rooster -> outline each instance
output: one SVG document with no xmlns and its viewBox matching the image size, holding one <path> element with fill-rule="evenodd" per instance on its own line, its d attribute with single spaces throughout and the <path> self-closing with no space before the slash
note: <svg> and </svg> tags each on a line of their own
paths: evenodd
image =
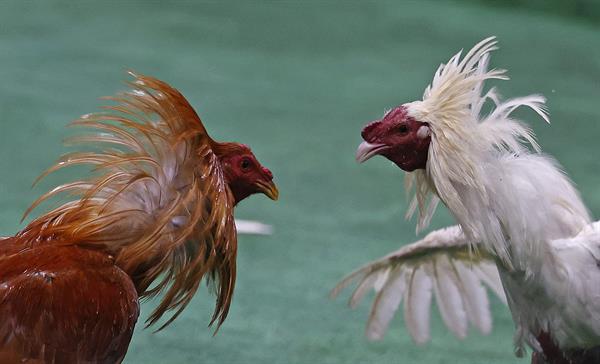
<svg viewBox="0 0 600 364">
<path fill-rule="evenodd" d="M 26 211 L 25 217 L 42 202 L 66 192 L 76 197 L 35 219 L 16 235 L 0 240 L 0 363 L 120 363 L 125 356 L 139 312 L 139 299 L 152 297 L 162 293 L 162 300 L 147 320 L 147 325 L 155 324 L 167 311 L 175 311 L 159 330 L 171 323 L 188 304 L 204 278 L 217 295 L 215 310 L 209 325 L 216 323 L 218 329 L 227 316 L 235 287 L 237 239 L 233 214 L 235 205 L 252 194 L 262 193 L 275 201 L 279 196 L 271 172 L 261 165 L 248 147 L 239 143 L 217 142 L 210 137 L 195 111 L 178 91 L 160 80 L 132 73 L 131 91 L 111 98 L 116 104 L 106 107 L 105 112 L 85 115 L 72 123 L 92 131 L 74 138 L 71 142 L 89 144 L 91 150 L 67 154 L 39 178 L 67 166 L 90 165 L 97 174 L 92 177 L 60 185 L 43 195 Z M 246 231 L 264 232 L 264 226 L 244 221 Z"/>
<path fill-rule="evenodd" d="M 448 208 L 459 225 L 431 233 L 423 239 L 362 268 L 349 276 L 333 291 L 334 295 L 357 278 L 360 282 L 350 301 L 354 305 L 370 287 L 378 291 L 367 328 L 367 336 L 376 339 L 382 336 L 401 300 L 405 300 L 405 320 L 415 341 L 421 343 L 429 339 L 429 307 L 433 291 L 445 324 L 459 337 L 465 337 L 469 322 L 485 333 L 492 329 L 485 284 L 508 303 L 516 327 L 515 354 L 523 356 L 527 345 L 533 350 L 532 363 L 600 363 L 599 351 L 593 349 L 600 344 L 600 223 L 592 223 L 589 214 L 576 189 L 555 160 L 541 151 L 530 128 L 510 115 L 518 107 L 528 107 L 549 123 L 544 97 L 537 95 L 501 100 L 494 88 L 484 91 L 484 81 L 491 79 L 507 80 L 504 69 L 488 69 L 489 54 L 498 47 L 494 37 L 479 42 L 461 59 L 461 51 L 439 67 L 421 100 L 403 104 L 390 110 L 382 118 L 365 126 L 356 156 L 359 163 L 379 154 L 406 172 L 405 188 L 413 196 L 407 214 L 407 219 L 418 211 L 417 233 L 427 227 L 440 201 Z M 482 112 L 485 103 L 490 103 L 490 112 Z"/>
</svg>

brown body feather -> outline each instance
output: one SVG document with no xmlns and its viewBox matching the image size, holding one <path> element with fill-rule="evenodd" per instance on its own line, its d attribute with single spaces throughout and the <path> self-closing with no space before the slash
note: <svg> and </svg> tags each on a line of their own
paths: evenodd
<svg viewBox="0 0 600 364">
<path fill-rule="evenodd" d="M 114 259 L 103 253 L 72 246 L 58 247 L 46 245 L 31 249 L 27 249 L 0 259 L 1 280 L 0 293 L 0 363 L 116 363 L 121 361 L 125 355 L 139 313 L 137 293 L 129 277 L 114 264 Z M 4 250 L 21 248 L 21 244 L 14 237 L 0 242 Z"/>
<path fill-rule="evenodd" d="M 160 329 L 170 323 L 189 303 L 203 278 L 214 283 L 217 299 L 213 320 L 219 327 L 228 314 L 235 283 L 237 240 L 233 212 L 236 201 L 228 185 L 216 150 L 227 148 L 211 139 L 194 110 L 180 93 L 165 83 L 149 77 L 134 75 L 133 91 L 111 98 L 118 105 L 107 107 L 105 113 L 86 115 L 72 124 L 95 130 L 92 134 L 79 137 L 73 141 L 96 145 L 95 150 L 68 154 L 41 176 L 68 166 L 83 164 L 92 166 L 95 173 L 92 178 L 62 185 L 52 190 L 33 203 L 26 215 L 43 201 L 67 191 L 76 198 L 40 216 L 14 237 L 0 242 L 0 362 L 12 355 L 49 362 L 119 362 L 124 355 L 138 314 L 137 297 L 150 297 L 163 292 L 162 301 L 147 321 L 148 325 L 155 323 L 166 311 L 175 310 L 174 314 Z M 58 329 L 61 335 L 52 336 Z"/>
</svg>

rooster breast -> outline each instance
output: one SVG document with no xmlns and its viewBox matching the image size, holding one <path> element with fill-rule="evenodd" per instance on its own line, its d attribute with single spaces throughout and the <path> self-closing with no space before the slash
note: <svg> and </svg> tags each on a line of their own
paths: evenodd
<svg viewBox="0 0 600 364">
<path fill-rule="evenodd" d="M 7 363 L 28 361 L 38 363 L 120 363 L 125 355 L 139 312 L 138 295 L 130 279 L 122 270 L 115 266 L 112 257 L 104 253 L 73 246 L 62 246 L 53 244 L 25 247 L 19 243 L 18 238 L 0 240 L 0 362 Z"/>
</svg>

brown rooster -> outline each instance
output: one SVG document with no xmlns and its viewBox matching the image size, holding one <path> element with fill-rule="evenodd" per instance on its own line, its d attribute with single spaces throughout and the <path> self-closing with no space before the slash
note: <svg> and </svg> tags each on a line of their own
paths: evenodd
<svg viewBox="0 0 600 364">
<path fill-rule="evenodd" d="M 189 303 L 204 277 L 218 297 L 211 324 L 221 325 L 228 314 L 235 284 L 237 240 L 233 211 L 236 204 L 251 194 L 263 193 L 275 201 L 279 196 L 271 172 L 260 164 L 247 146 L 235 143 L 220 143 L 211 139 L 195 111 L 179 92 L 165 83 L 154 78 L 132 74 L 135 80 L 129 83 L 133 90 L 109 99 L 118 103 L 102 113 L 84 115 L 72 124 L 92 129 L 92 133 L 74 138 L 72 142 L 89 143 L 95 146 L 92 151 L 69 153 L 39 178 L 64 167 L 75 165 L 91 165 L 97 174 L 93 177 L 61 185 L 43 195 L 26 211 L 25 216 L 43 201 L 67 191 L 76 198 L 40 216 L 15 236 L 0 240 L 0 363 L 120 363 L 125 356 L 139 312 L 139 299 L 163 293 L 162 300 L 146 322 L 151 326 L 167 312 L 174 309 L 174 313 L 158 330 L 171 323 Z"/>
</svg>

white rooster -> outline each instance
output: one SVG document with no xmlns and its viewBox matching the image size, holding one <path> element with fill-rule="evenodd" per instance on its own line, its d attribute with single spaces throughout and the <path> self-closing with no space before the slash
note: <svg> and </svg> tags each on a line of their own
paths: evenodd
<svg viewBox="0 0 600 364">
<path fill-rule="evenodd" d="M 425 238 L 360 269 L 349 276 L 334 289 L 333 295 L 356 279 L 360 281 L 351 299 L 352 306 L 372 287 L 377 291 L 367 328 L 367 335 L 374 339 L 381 338 L 400 303 L 405 300 L 405 321 L 414 340 L 422 344 L 429 339 L 429 306 L 434 292 L 444 322 L 459 338 L 466 335 L 468 321 L 485 333 L 492 328 L 484 282 L 504 301 L 504 292 L 516 326 L 515 353 L 522 357 L 526 344 L 533 349 L 532 363 L 600 363 L 599 350 L 590 350 L 600 344 L 600 223 L 593 223 L 576 189 L 557 163 L 548 155 L 542 154 L 531 130 L 510 115 L 518 107 L 527 106 L 548 122 L 543 96 L 534 95 L 501 101 L 494 88 L 483 93 L 484 82 L 489 79 L 508 79 L 504 70 L 488 70 L 489 53 L 497 48 L 495 39 L 490 37 L 477 44 L 461 59 L 461 51 L 439 67 L 421 100 L 403 104 L 386 113 L 382 119 L 368 124 L 362 132 L 363 142 L 357 150 L 357 161 L 362 162 L 378 154 L 385 157 L 407 172 L 406 189 L 414 195 L 406 217 L 412 216 L 418 209 L 417 233 L 427 226 L 440 200 L 446 205 L 459 225 L 430 233 Z M 491 111 L 484 115 L 481 108 L 490 100 L 492 104 Z"/>
</svg>

